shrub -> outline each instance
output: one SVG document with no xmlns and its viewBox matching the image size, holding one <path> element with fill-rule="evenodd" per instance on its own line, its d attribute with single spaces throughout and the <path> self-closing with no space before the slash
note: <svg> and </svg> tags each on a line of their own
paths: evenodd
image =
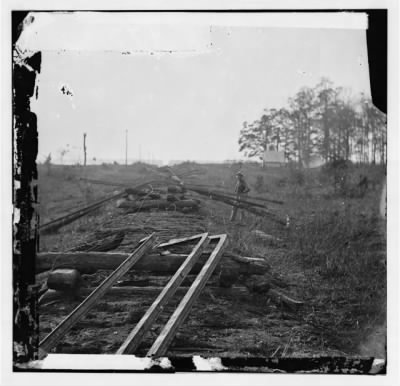
<svg viewBox="0 0 400 386">
<path fill-rule="evenodd" d="M 290 168 L 289 171 L 289 181 L 293 184 L 300 186 L 303 186 L 305 182 L 305 174 L 303 169 L 297 168 Z"/>
<path fill-rule="evenodd" d="M 257 193 L 259 193 L 263 192 L 265 187 L 264 183 L 264 179 L 263 175 L 257 175 L 256 177 L 256 181 L 254 185 L 254 188 Z"/>
</svg>

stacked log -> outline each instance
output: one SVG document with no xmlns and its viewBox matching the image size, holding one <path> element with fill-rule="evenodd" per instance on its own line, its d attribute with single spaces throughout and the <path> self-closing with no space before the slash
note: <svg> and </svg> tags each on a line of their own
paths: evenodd
<svg viewBox="0 0 400 386">
<path fill-rule="evenodd" d="M 188 199 L 178 199 L 172 202 L 170 197 L 170 199 L 143 200 L 131 201 L 133 202 L 127 201 L 122 202 L 119 204 L 119 208 L 129 209 L 126 212 L 133 212 L 146 211 L 154 209 L 170 211 L 182 211 L 189 210 L 194 211 L 198 210 L 200 206 L 198 200 Z"/>
</svg>

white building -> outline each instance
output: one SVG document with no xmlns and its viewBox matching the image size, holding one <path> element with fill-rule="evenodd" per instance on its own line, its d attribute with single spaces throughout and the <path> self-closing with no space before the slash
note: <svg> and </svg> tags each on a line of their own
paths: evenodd
<svg viewBox="0 0 400 386">
<path fill-rule="evenodd" d="M 278 167 L 282 166 L 286 163 L 284 151 L 283 151 L 266 150 L 263 155 L 263 166 L 268 167 Z"/>
</svg>

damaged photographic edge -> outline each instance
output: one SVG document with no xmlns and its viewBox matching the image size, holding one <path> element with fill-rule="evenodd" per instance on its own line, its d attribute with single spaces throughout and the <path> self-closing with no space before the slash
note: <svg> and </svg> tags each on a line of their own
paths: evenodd
<svg viewBox="0 0 400 386">
<path fill-rule="evenodd" d="M 38 214 L 35 208 L 37 201 L 37 187 L 36 154 L 32 154 L 32 140 L 37 139 L 36 115 L 30 110 L 30 103 L 36 91 L 36 99 L 38 90 L 38 83 L 37 79 L 40 73 L 41 61 L 41 51 L 18 50 L 18 40 L 14 45 L 13 65 L 14 93 L 14 161 L 13 180 L 15 203 L 13 213 L 14 235 L 14 254 L 21 254 L 22 261 L 30 259 L 35 255 L 38 232 Z M 34 277 L 22 267 L 23 263 L 19 264 L 14 260 L 19 269 L 15 267 L 13 277 L 15 287 L 17 278 L 20 278 L 14 297 L 18 297 L 15 323 L 18 324 L 18 312 L 24 313 L 29 312 L 28 325 L 20 327 L 32 333 L 28 341 L 14 342 L 14 363 L 16 370 L 31 369 L 63 369 L 60 365 L 63 361 L 62 354 L 51 354 L 43 361 L 36 361 L 38 341 L 38 318 L 36 306 L 36 293 L 34 289 Z M 118 356 L 111 356 L 117 360 L 115 367 L 110 367 L 110 358 L 106 355 L 94 355 L 95 360 L 92 368 L 83 368 L 90 370 L 100 369 L 111 370 L 148 370 L 155 366 L 165 370 L 173 369 L 179 372 L 179 366 L 174 366 L 174 363 L 179 363 L 179 359 L 138 357 L 131 355 L 127 356 L 126 367 L 121 364 L 126 360 Z M 190 371 L 230 371 L 229 359 L 223 358 L 204 358 L 197 355 L 192 357 L 192 366 Z M 353 372 L 364 374 L 382 374 L 385 370 L 386 360 L 375 358 L 355 359 L 362 365 L 360 373 L 357 369 Z M 22 32 L 35 23 L 34 14 L 28 13 L 23 20 Z M 68 85 L 60 82 L 60 90 L 72 99 L 73 93 Z M 79 364 L 79 355 L 68 355 L 68 361 L 69 365 L 76 360 Z M 352 372 L 352 369 L 338 368 L 338 373 Z M 330 361 L 336 362 L 334 357 L 326 362 L 328 373 Z M 257 364 L 261 360 L 269 362 L 267 358 L 256 358 Z M 251 366 L 251 362 L 243 362 L 242 366 Z M 16 15 L 24 12 L 15 10 Z M 17 29 L 18 25 L 13 25 L 13 30 Z M 91 359 L 90 356 L 85 355 L 85 359 Z M 25 298 L 23 291 L 27 291 Z M 72 367 L 72 371 L 79 368 Z M 16 333 L 14 325 L 14 338 Z M 310 359 L 311 362 L 319 360 Z"/>
</svg>

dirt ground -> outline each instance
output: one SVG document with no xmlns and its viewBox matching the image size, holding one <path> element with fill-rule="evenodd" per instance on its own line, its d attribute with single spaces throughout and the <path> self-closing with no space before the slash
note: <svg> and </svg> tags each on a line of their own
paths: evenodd
<svg viewBox="0 0 400 386">
<path fill-rule="evenodd" d="M 231 207 L 199 197 L 203 201 L 199 213 L 155 212 L 127 213 L 113 202 L 50 235 L 41 235 L 39 251 L 65 251 L 81 243 L 98 239 L 105 228 L 136 226 L 144 228 L 143 232 L 127 233 L 122 243 L 115 251 L 131 252 L 138 241 L 150 232 L 147 228 L 156 228 L 160 240 L 188 236 L 207 231 L 211 234 L 226 233 L 229 238 L 229 249 L 245 256 L 262 257 L 270 264 L 272 273 L 288 284 L 282 292 L 305 303 L 296 313 L 273 304 L 265 295 L 248 291 L 244 296 L 236 296 L 228 291 L 204 291 L 179 330 L 168 351 L 169 355 L 293 357 L 333 356 L 337 355 L 386 357 L 386 224 L 378 214 L 383 174 L 378 168 L 353 169 L 351 177 L 356 181 L 360 173 L 367 174 L 374 182 L 363 195 L 335 191 L 322 171 L 308 171 L 301 175 L 286 168 L 263 169 L 254 165 L 245 165 L 242 169 L 255 195 L 284 200 L 284 205 L 266 204 L 270 209 L 284 220 L 289 215 L 290 225 L 286 228 L 270 220 L 247 214 L 242 222 L 229 223 Z M 136 184 L 156 177 L 153 167 L 137 164 L 127 168 L 115 165 L 89 166 L 85 169 L 69 166 L 53 166 L 50 172 L 39 167 L 39 188 L 41 224 L 119 189 L 114 187 L 90 184 L 78 179 L 83 177 Z M 108 297 L 101 300 L 64 338 L 53 351 L 60 353 L 115 353 L 158 294 L 152 293 L 148 295 L 138 294 L 127 298 Z M 187 181 L 233 190 L 237 166 L 186 164 L 185 169 L 197 171 L 196 175 L 187 177 Z M 62 301 L 44 303 L 39 306 L 41 340 L 81 302 L 65 297 Z M 180 300 L 182 295 L 174 295 L 136 353 L 144 356 Z M 131 285 L 165 286 L 170 277 L 132 271 L 122 278 Z M 85 286 L 98 285 L 111 271 L 99 271 L 86 277 Z M 258 230 L 274 237 L 267 241 L 258 237 L 253 230 Z M 214 274 L 206 287 L 218 287 L 218 278 Z M 349 187 L 355 186 L 350 177 Z M 190 276 L 186 284 L 195 277 Z"/>
</svg>

